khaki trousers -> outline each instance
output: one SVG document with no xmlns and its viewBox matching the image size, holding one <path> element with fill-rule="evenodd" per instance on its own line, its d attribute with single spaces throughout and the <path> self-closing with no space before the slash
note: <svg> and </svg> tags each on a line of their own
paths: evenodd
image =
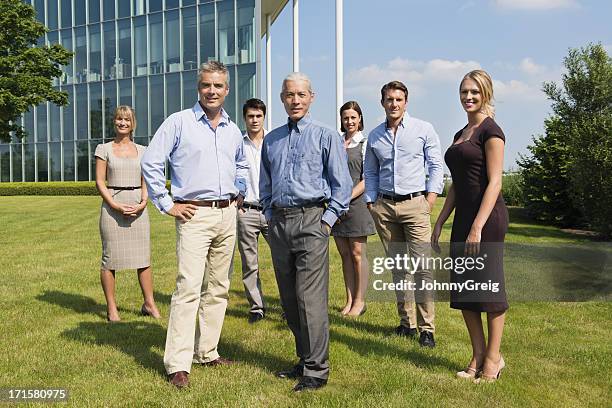
<svg viewBox="0 0 612 408">
<path fill-rule="evenodd" d="M 187 222 L 176 221 L 178 273 L 176 281 L 176 288 L 172 296 L 164 358 L 164 364 L 168 374 L 180 371 L 190 372 L 191 363 L 202 363 L 212 361 L 219 357 L 217 349 L 226 310 L 230 283 L 229 268 L 233 255 L 236 230 L 236 208 L 233 204 L 225 208 L 199 207 L 192 219 Z"/>
<path fill-rule="evenodd" d="M 372 205 L 371 211 L 376 227 L 387 257 L 403 256 L 408 248 L 409 257 L 429 257 L 431 252 L 430 241 L 431 237 L 430 210 L 429 205 L 424 196 L 419 196 L 412 199 L 399 202 L 380 198 Z M 415 302 L 415 293 L 411 291 L 396 290 L 397 307 L 401 325 L 411 328 L 417 327 L 421 331 L 435 332 L 434 321 L 435 314 L 433 298 L 432 294 L 421 291 L 416 292 L 416 311 L 414 306 Z M 412 275 L 408 269 L 393 269 L 393 281 L 397 283 L 403 280 L 414 281 L 417 289 L 421 287 L 421 281 L 432 282 L 432 271 L 419 267 Z"/>
</svg>

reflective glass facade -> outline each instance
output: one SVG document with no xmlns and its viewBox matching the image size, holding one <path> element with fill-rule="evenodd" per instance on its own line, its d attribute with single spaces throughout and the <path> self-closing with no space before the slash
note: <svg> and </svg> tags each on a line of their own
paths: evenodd
<svg viewBox="0 0 612 408">
<path fill-rule="evenodd" d="M 74 181 L 95 179 L 95 164 L 93 153 L 97 144 L 111 140 L 114 136 L 112 118 L 116 105 L 125 104 L 135 107 L 138 124 L 135 134 L 135 141 L 146 146 L 162 121 L 172 113 L 192 106 L 197 101 L 197 68 L 201 62 L 217 59 L 227 65 L 230 72 L 230 93 L 226 100 L 225 107 L 230 116 L 244 129 L 241 108 L 243 101 L 256 95 L 255 0 L 30 0 L 25 2 L 35 7 L 38 19 L 46 24 L 50 31 L 39 41 L 49 44 L 59 43 L 76 53 L 69 65 L 63 67 L 64 75 L 54 82 L 54 86 L 68 93 L 69 105 L 60 108 L 49 102 L 33 108 L 23 116 L 23 125 L 29 135 L 23 140 L 0 145 L 0 181 Z"/>
</svg>

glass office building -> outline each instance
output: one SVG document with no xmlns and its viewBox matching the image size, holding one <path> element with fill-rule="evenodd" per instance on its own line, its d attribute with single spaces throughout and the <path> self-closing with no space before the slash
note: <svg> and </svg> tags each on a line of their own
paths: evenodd
<svg viewBox="0 0 612 408">
<path fill-rule="evenodd" d="M 74 181 L 95 179 L 95 162 L 93 155 L 96 145 L 113 139 L 113 112 L 117 105 L 130 105 L 135 108 L 138 125 L 134 135 L 136 143 L 146 145 L 164 119 L 173 112 L 193 106 L 197 99 L 197 68 L 200 63 L 215 59 L 227 65 L 230 72 L 230 93 L 224 106 L 231 118 L 244 128 L 241 111 L 243 101 L 256 95 L 256 65 L 258 56 L 254 0 L 28 0 L 36 11 L 38 20 L 45 23 L 49 31 L 40 43 L 59 43 L 75 53 L 71 63 L 63 68 L 64 75 L 53 84 L 68 94 L 69 104 L 61 108 L 51 103 L 43 104 L 32 109 L 23 116 L 23 124 L 28 136 L 23 140 L 0 144 L 0 181 Z"/>
</svg>

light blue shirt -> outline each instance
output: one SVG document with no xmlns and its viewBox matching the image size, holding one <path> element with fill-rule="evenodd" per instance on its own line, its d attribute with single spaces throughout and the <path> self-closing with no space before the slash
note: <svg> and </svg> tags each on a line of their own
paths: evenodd
<svg viewBox="0 0 612 408">
<path fill-rule="evenodd" d="M 364 169 L 365 189 L 364 198 L 365 202 L 375 202 L 379 193 L 395 195 L 403 195 L 421 191 L 433 192 L 439 194 L 443 192 L 443 165 L 439 137 L 430 123 L 411 117 L 406 113 L 397 129 L 395 137 L 385 121 L 369 133 L 365 156 Z M 427 168 L 429 177 L 425 177 Z"/>
<path fill-rule="evenodd" d="M 141 161 L 142 173 L 148 188 L 149 196 L 156 207 L 161 211 L 168 212 L 174 205 L 173 200 L 218 200 L 231 198 L 239 194 L 246 195 L 246 179 L 248 175 L 248 165 L 243 152 L 243 137 L 238 127 L 230 119 L 225 111 L 221 110 L 222 117 L 215 131 L 198 101 L 192 108 L 177 112 L 168 117 L 157 130 Z M 171 183 L 172 197 L 167 189 L 164 168 L 167 160 L 171 171 Z"/>
<path fill-rule="evenodd" d="M 313 120 L 307 115 L 296 123 L 289 120 L 287 125 L 280 126 L 266 135 L 263 142 L 260 175 L 260 200 L 267 220 L 271 218 L 273 208 L 298 207 L 316 203 L 329 203 L 321 219 L 332 227 L 337 219 L 348 210 L 353 185 L 348 168 L 346 153 L 340 135 L 336 132 Z"/>
</svg>

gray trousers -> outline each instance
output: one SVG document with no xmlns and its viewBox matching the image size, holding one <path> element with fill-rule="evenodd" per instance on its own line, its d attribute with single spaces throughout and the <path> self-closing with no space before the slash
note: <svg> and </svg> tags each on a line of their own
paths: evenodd
<svg viewBox="0 0 612 408">
<path fill-rule="evenodd" d="M 265 314 L 265 305 L 262 293 L 258 262 L 258 240 L 260 233 L 269 244 L 268 233 L 268 225 L 262 212 L 255 209 L 237 210 L 237 237 L 238 247 L 242 263 L 242 277 L 246 296 L 250 305 L 250 313 Z"/>
<path fill-rule="evenodd" d="M 275 272 L 281 300 L 288 324 L 295 338 L 297 356 L 306 376 L 327 379 L 329 374 L 329 332 L 328 309 L 329 261 L 329 235 L 321 226 L 322 207 L 312 207 L 310 208 L 290 208 L 273 210 L 270 233 L 270 243 Z"/>
</svg>

